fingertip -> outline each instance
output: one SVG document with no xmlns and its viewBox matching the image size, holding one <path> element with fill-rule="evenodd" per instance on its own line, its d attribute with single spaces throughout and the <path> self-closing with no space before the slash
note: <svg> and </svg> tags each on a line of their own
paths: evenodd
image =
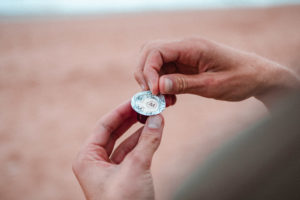
<svg viewBox="0 0 300 200">
<path fill-rule="evenodd" d="M 144 73 L 143 74 L 147 82 L 147 84 L 149 88 L 149 90 L 153 93 L 151 94 L 157 95 L 159 92 L 159 82 L 158 84 L 159 80 L 159 76 L 158 73 L 154 69 L 147 67 L 144 71 Z"/>
<path fill-rule="evenodd" d="M 150 81 L 146 82 L 148 83 L 149 90 L 153 93 L 153 89 L 152 82 Z"/>
<path fill-rule="evenodd" d="M 161 114 L 157 114 L 159 115 L 156 115 L 148 117 L 148 118 L 146 122 L 146 126 L 151 129 L 159 129 L 163 127 L 164 123 L 164 119 L 162 115 Z"/>
<path fill-rule="evenodd" d="M 157 149 L 159 146 L 161 141 L 164 123 L 164 119 L 162 115 L 161 114 L 157 115 L 148 117 L 147 121 L 145 125 L 142 130 L 139 140 L 136 146 L 132 151 L 127 157 L 125 165 L 127 163 L 132 167 L 136 168 L 143 169 L 143 170 L 148 169 L 151 167 L 151 163 L 154 153 Z"/>
<path fill-rule="evenodd" d="M 152 94 L 154 95 L 158 95 L 158 93 L 159 93 L 157 84 L 153 83 L 154 82 L 149 80 L 147 83 L 148 83 L 148 87 Z"/>
<path fill-rule="evenodd" d="M 148 87 L 147 84 L 143 83 L 141 84 L 139 84 L 142 91 L 146 91 L 150 89 Z"/>
<path fill-rule="evenodd" d="M 172 94 L 173 90 L 173 80 L 169 78 L 166 76 L 162 76 L 159 81 L 160 92 L 163 94 Z"/>
<path fill-rule="evenodd" d="M 157 90 L 157 86 L 156 88 L 154 87 L 153 86 L 152 93 L 154 95 L 158 95 L 159 93 L 158 88 Z"/>
</svg>

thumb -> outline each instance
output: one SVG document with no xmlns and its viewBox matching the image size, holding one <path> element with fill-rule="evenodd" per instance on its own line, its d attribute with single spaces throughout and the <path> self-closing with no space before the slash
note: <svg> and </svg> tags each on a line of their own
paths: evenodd
<svg viewBox="0 0 300 200">
<path fill-rule="evenodd" d="M 162 116 L 163 115 L 158 115 L 149 117 L 148 118 L 141 134 L 138 142 L 136 146 L 128 155 L 125 159 L 124 162 L 130 163 L 131 166 L 133 166 L 144 169 L 150 169 L 152 159 L 155 152 L 158 148 L 160 143 L 164 124 L 164 120 Z"/>
<path fill-rule="evenodd" d="M 193 90 L 196 89 L 201 86 L 201 84 L 199 75 L 195 75 L 177 74 L 170 74 L 166 75 L 162 75 L 164 76 L 160 77 L 159 84 L 160 93 L 163 94 L 172 94 L 189 93 Z"/>
</svg>

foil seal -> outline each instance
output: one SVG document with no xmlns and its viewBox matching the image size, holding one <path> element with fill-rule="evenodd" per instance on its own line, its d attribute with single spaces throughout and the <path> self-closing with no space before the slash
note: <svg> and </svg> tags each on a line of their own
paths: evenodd
<svg viewBox="0 0 300 200">
<path fill-rule="evenodd" d="M 131 105 L 134 110 L 138 113 L 145 116 L 149 116 L 156 115 L 160 113 L 165 109 L 166 105 L 165 99 L 163 95 L 159 95 L 157 96 L 152 94 L 151 91 L 143 91 L 134 95 L 131 100 Z"/>
</svg>

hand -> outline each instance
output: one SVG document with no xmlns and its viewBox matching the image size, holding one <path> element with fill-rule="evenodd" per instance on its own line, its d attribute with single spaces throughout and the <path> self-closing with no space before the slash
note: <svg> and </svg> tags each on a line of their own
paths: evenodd
<svg viewBox="0 0 300 200">
<path fill-rule="evenodd" d="M 201 38 L 190 38 L 177 41 L 158 41 L 147 44 L 142 48 L 138 67 L 135 73 L 135 78 L 144 90 L 150 89 L 153 94 L 161 93 L 162 94 L 174 94 L 189 93 L 220 100 L 239 101 L 254 96 L 263 101 L 270 94 L 299 87 L 300 83 L 299 78 L 292 72 L 288 69 L 278 64 L 253 54 L 244 52 Z"/>
<path fill-rule="evenodd" d="M 161 115 L 153 116 L 148 118 L 145 126 L 139 129 L 118 146 L 118 148 L 112 153 L 116 140 L 128 129 L 136 122 L 136 113 L 131 109 L 130 102 L 126 102 L 118 107 L 110 113 L 100 119 L 93 133 L 87 141 L 79 153 L 73 165 L 73 170 L 82 188 L 87 199 L 91 200 L 100 199 L 110 199 L 108 200 L 121 199 L 125 200 L 128 199 L 154 199 L 154 191 L 152 178 L 150 168 L 153 155 L 160 143 L 164 124 L 164 120 Z"/>
</svg>

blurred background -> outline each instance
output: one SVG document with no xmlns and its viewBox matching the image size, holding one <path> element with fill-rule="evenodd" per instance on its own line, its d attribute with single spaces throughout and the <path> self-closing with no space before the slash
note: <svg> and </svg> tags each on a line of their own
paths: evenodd
<svg viewBox="0 0 300 200">
<path fill-rule="evenodd" d="M 193 35 L 199 35 L 244 50 L 253 52 L 285 65 L 300 74 L 300 0 L 213 0 L 209 1 L 199 0 L 155 0 L 151 1 L 141 0 L 50 0 L 0 0 L 0 185 L 0 199 L 6 200 L 23 199 L 84 199 L 83 195 L 71 169 L 72 162 L 85 138 L 89 135 L 97 119 L 140 90 L 133 77 L 140 48 L 145 42 L 157 39 L 176 39 Z M 154 159 L 152 168 L 157 200 L 170 199 L 172 195 L 193 170 L 199 164 L 216 148 L 245 128 L 259 120 L 268 113 L 262 104 L 253 98 L 240 102 L 225 102 L 189 95 L 180 95 L 176 105 L 164 111 L 166 125 L 162 143 Z M 131 133 L 141 124 L 137 124 L 127 134 Z"/>
</svg>

